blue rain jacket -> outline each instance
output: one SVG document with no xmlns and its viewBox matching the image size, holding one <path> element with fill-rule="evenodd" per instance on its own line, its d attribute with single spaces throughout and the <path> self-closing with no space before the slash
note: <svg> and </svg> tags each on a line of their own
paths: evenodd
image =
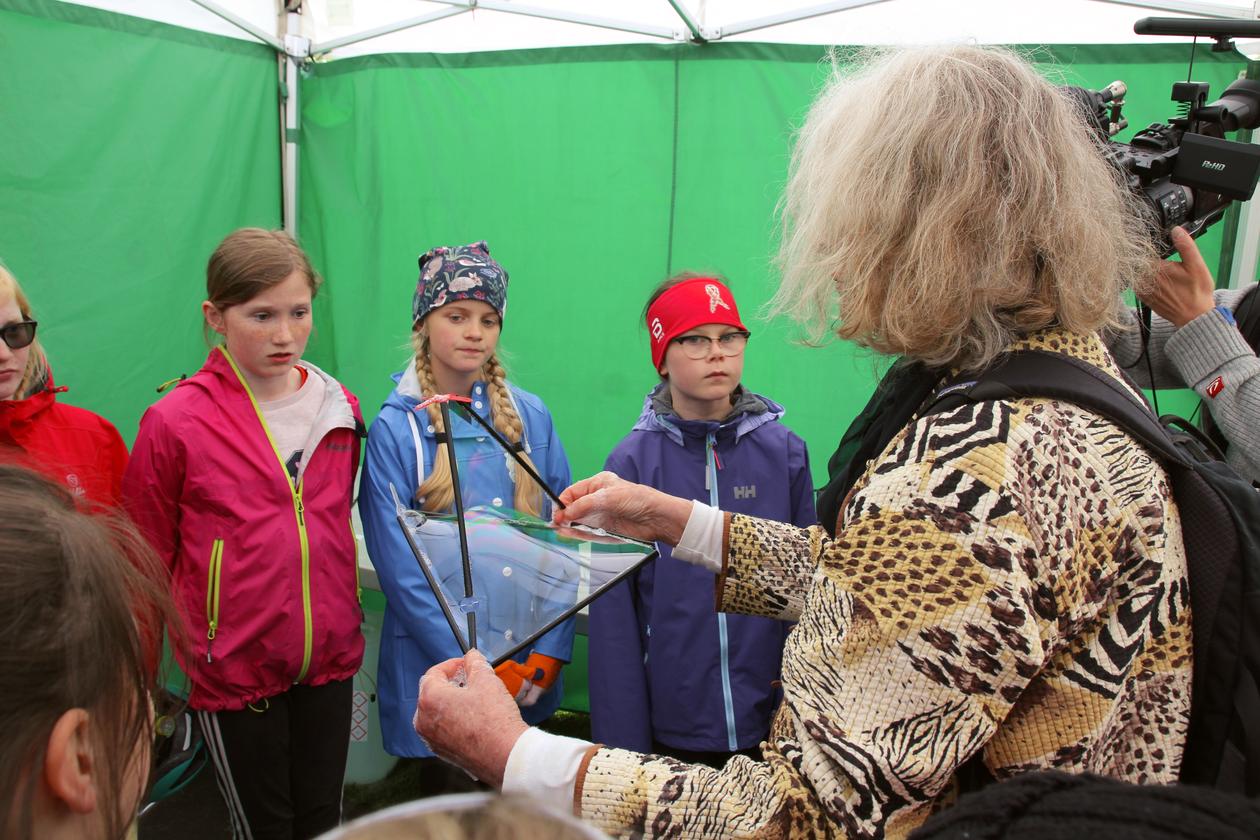
<svg viewBox="0 0 1260 840">
<path fill-rule="evenodd" d="M 420 677 L 434 664 L 461 655 L 457 642 L 398 524 L 390 484 L 395 486 L 404 505 L 414 506 L 415 491 L 430 469 L 438 446 L 426 412 L 413 412 L 422 395 L 413 367 L 393 377 L 396 384 L 369 431 L 359 492 L 359 509 L 370 558 L 377 572 L 386 600 L 379 652 L 377 684 L 384 749 L 393 756 L 426 758 L 432 755 L 413 728 Z M 515 486 L 507 470 L 504 451 L 476 424 L 452 414 L 452 434 L 459 465 L 462 496 L 466 506 L 483 505 L 512 508 Z M 542 477 L 557 493 L 571 483 L 570 468 L 547 409 L 539 398 L 508 384 L 523 427 L 528 454 Z M 538 640 L 531 650 L 568 662 L 571 658 L 574 627 L 571 619 Z M 563 676 L 534 705 L 521 710 L 527 723 L 538 723 L 553 714 L 563 695 Z M 472 409 L 488 420 L 493 419 L 485 382 L 474 385 Z M 514 658 L 523 662 L 531 651 L 527 649 Z M 550 517 L 549 500 L 545 500 L 543 517 Z M 482 591 L 478 580 L 473 591 Z"/>
<path fill-rule="evenodd" d="M 771 717 L 781 697 L 778 684 L 783 643 L 791 625 L 769 618 L 715 613 L 715 574 L 672 557 L 669 546 L 657 544 L 662 556 L 590 606 L 590 695 L 594 741 L 647 753 L 653 738 L 681 750 L 723 752 L 756 747 L 767 736 Z M 731 416 L 724 422 L 681 420 L 669 405 L 667 384 L 663 383 L 648 396 L 639 421 L 608 457 L 605 467 L 623 478 L 730 511 L 807 526 L 816 522 L 806 444 L 778 420 L 784 411 L 777 403 L 742 390 Z"/>
</svg>

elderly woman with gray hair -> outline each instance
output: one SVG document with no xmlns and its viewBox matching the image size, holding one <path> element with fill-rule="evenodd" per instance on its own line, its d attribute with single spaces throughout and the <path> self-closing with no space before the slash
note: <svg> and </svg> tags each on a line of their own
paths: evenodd
<svg viewBox="0 0 1260 840">
<path fill-rule="evenodd" d="M 419 701 L 423 735 L 438 754 L 496 785 L 572 807 L 584 819 L 612 834 L 684 837 L 902 837 L 955 798 L 960 766 L 978 764 L 998 779 L 1049 767 L 1137 782 L 1175 781 L 1188 724 L 1191 659 L 1186 564 L 1177 512 L 1164 471 L 1117 426 L 1071 404 L 1042 398 L 973 403 L 912 419 L 871 463 L 842 504 L 835 534 L 729 514 L 600 473 L 567 489 L 557 521 L 586 523 L 677 546 L 674 554 L 715 572 L 719 610 L 797 621 L 783 652 L 783 697 L 760 762 L 737 756 L 720 770 L 593 745 L 528 729 L 479 653 L 439 665 L 425 675 Z M 1144 283 L 1156 255 L 1127 193 L 1067 99 L 1017 56 L 1002 50 L 953 47 L 892 52 L 835 77 L 813 106 L 796 146 L 785 203 L 783 279 L 775 306 L 822 332 L 838 321 L 838 335 L 883 354 L 919 362 L 940 376 L 983 369 L 1005 352 L 1031 347 L 1065 354 L 1122 377 L 1098 334 L 1118 322 L 1122 290 Z"/>
</svg>

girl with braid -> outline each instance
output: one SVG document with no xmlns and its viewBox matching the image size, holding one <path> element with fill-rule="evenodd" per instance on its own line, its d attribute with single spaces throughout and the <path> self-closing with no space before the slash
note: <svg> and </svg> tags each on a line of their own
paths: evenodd
<svg viewBox="0 0 1260 840">
<path fill-rule="evenodd" d="M 505 310 L 508 274 L 490 255 L 485 241 L 464 246 L 434 248 L 419 258 L 420 275 L 412 303 L 412 363 L 393 377 L 396 384 L 370 429 L 358 502 L 368 549 L 387 600 L 381 637 L 378 684 L 384 747 L 391 755 L 422 759 L 423 793 L 432 794 L 467 786 L 467 777 L 435 758 L 413 725 L 420 676 L 432 665 L 459 654 L 457 643 L 397 523 L 391 485 L 417 509 L 432 512 L 452 512 L 454 496 L 447 447 L 454 445 L 464 506 L 485 505 L 550 518 L 550 499 L 475 422 L 451 414 L 452 429 L 445 429 L 437 403 L 419 410 L 420 403 L 437 394 L 455 394 L 471 398 L 470 409 L 490 421 L 554 489 L 570 483 L 569 467 L 548 410 L 539 398 L 510 384 L 496 352 Z M 567 622 L 497 669 L 500 677 L 530 723 L 542 722 L 556 710 L 562 696 L 561 667 L 570 659 L 573 637 L 572 622 Z"/>
</svg>

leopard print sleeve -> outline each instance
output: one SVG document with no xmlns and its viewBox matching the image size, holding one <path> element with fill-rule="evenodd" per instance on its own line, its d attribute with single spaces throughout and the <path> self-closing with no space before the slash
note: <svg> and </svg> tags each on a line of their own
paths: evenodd
<svg viewBox="0 0 1260 840">
<path fill-rule="evenodd" d="M 821 527 L 800 528 L 791 524 L 735 514 L 727 516 L 724 544 L 724 569 L 718 578 L 717 611 L 767 617 L 790 621 L 798 619 L 827 536 Z"/>
</svg>

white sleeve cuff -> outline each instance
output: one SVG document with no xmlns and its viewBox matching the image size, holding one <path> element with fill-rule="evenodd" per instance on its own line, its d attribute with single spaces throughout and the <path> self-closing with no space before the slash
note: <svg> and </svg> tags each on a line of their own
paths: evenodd
<svg viewBox="0 0 1260 840">
<path fill-rule="evenodd" d="M 575 785 L 582 759 L 593 744 L 586 741 L 548 733 L 532 726 L 517 741 L 510 754 L 505 768 L 502 790 L 504 794 L 520 794 L 565 814 L 573 814 Z"/>
<path fill-rule="evenodd" d="M 698 501 L 693 501 L 693 506 L 680 541 L 671 553 L 673 557 L 702 567 L 716 574 L 721 572 L 723 567 L 722 546 L 723 542 L 724 516 L 721 510 L 704 504 Z"/>
</svg>

